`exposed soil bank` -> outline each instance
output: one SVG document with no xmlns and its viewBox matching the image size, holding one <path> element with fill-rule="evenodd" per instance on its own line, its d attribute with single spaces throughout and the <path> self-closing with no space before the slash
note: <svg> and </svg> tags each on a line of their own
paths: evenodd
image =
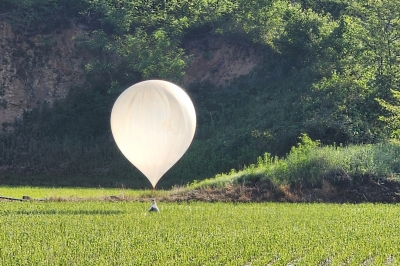
<svg viewBox="0 0 400 266">
<path fill-rule="evenodd" d="M 274 187 L 269 184 L 260 182 L 252 185 L 234 185 L 216 189 L 205 189 L 195 190 L 166 198 L 160 198 L 161 201 L 184 201 L 193 200 L 215 202 L 215 201 L 234 202 L 314 202 L 341 203 L 361 203 L 365 202 L 380 203 L 396 203 L 400 202 L 400 183 L 393 181 L 378 182 L 370 178 L 365 178 L 355 181 L 341 181 L 334 184 L 325 179 L 319 187 L 307 187 L 296 184 L 288 186 L 284 186 Z"/>
</svg>

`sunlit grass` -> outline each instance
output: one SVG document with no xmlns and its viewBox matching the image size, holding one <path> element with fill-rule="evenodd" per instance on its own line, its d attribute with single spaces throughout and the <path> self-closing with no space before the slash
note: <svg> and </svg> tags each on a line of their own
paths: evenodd
<svg viewBox="0 0 400 266">
<path fill-rule="evenodd" d="M 253 203 L 249 204 L 205 203 L 196 202 L 186 203 L 159 203 L 160 213 L 148 213 L 149 202 L 86 202 L 0 202 L 0 242 L 8 244 L 0 246 L 0 265 L 253 265 L 348 265 L 361 265 L 365 262 L 371 263 L 365 265 L 397 265 L 400 257 L 400 237 L 398 233 L 400 224 L 399 205 L 369 204 L 354 205 L 350 204 L 313 204 Z"/>
<path fill-rule="evenodd" d="M 363 178 L 364 177 L 382 180 L 390 179 L 388 180 L 400 181 L 400 142 L 397 140 L 391 140 L 383 143 L 371 144 L 342 146 L 342 145 L 321 146 L 318 141 L 312 141 L 307 135 L 303 135 L 299 144 L 291 149 L 290 153 L 283 158 L 274 157 L 267 153 L 262 157 L 258 157 L 257 162 L 245 167 L 241 170 L 232 169 L 229 173 L 224 173 L 218 174 L 214 177 L 197 182 L 192 182 L 188 187 L 195 189 L 205 187 L 221 187 L 231 184 L 255 181 L 269 181 L 278 186 L 296 183 L 300 183 L 313 186 L 321 184 L 322 180 L 327 179 L 334 183 L 339 179 L 345 177 L 351 179 Z"/>
<path fill-rule="evenodd" d="M 139 197 L 148 197 L 152 196 L 156 197 L 161 196 L 165 196 L 171 193 L 171 191 L 161 190 L 156 189 L 153 193 L 151 190 L 137 190 L 122 188 L 62 188 L 40 187 L 12 187 L 8 186 L 6 187 L 0 187 L 0 196 L 3 196 L 15 198 L 21 198 L 24 196 L 28 196 L 35 199 L 54 199 L 58 198 L 69 199 L 100 199 L 106 197 L 115 196 L 120 198 Z"/>
</svg>

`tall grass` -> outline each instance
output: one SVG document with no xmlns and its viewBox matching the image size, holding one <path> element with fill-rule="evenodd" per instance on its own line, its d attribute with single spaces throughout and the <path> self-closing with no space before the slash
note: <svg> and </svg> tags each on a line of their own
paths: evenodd
<svg viewBox="0 0 400 266">
<path fill-rule="evenodd" d="M 218 187 L 223 186 L 229 183 L 238 183 L 270 180 L 275 185 L 299 183 L 310 186 L 317 186 L 325 179 L 335 182 L 345 179 L 370 178 L 382 180 L 388 179 L 395 180 L 400 180 L 400 141 L 396 140 L 392 140 L 376 144 L 351 145 L 347 146 L 337 145 L 321 146 L 319 141 L 313 141 L 305 134 L 300 137 L 301 141 L 297 146 L 293 147 L 286 157 L 282 158 L 265 153 L 263 157 L 258 157 L 257 163 L 246 166 L 243 170 L 239 171 L 233 169 L 228 173 L 219 174 L 212 178 L 199 182 L 193 182 L 190 186 L 194 188 L 199 187 Z"/>
</svg>

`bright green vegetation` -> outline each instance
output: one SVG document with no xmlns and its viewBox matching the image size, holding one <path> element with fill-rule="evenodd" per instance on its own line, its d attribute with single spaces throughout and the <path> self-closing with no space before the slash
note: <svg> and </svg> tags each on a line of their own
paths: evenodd
<svg viewBox="0 0 400 266">
<path fill-rule="evenodd" d="M 10 173 L 1 177 L 0 184 L 19 184 L 77 186 L 98 186 L 119 187 L 123 184 L 139 188 L 149 187 L 148 182 L 130 164 L 117 149 L 110 134 L 109 118 L 112 104 L 121 91 L 133 84 L 144 79 L 161 78 L 180 84 L 191 56 L 185 48 L 188 41 L 197 40 L 206 58 L 213 57 L 213 51 L 208 48 L 207 38 L 219 37 L 228 42 L 239 42 L 245 47 L 250 47 L 259 53 L 260 63 L 250 74 L 235 79 L 221 87 L 199 82 L 185 87 L 195 104 L 198 122 L 195 140 L 185 156 L 160 180 L 159 187 L 169 187 L 199 180 L 248 165 L 267 152 L 274 158 L 288 153 L 303 132 L 325 144 L 367 144 L 383 142 L 389 137 L 398 137 L 399 123 L 397 93 L 400 89 L 400 19 L 400 0 L 254 0 L 178 0 L 174 1 L 98 0 L 5 0 L 0 3 L 0 18 L 11 24 L 15 32 L 28 36 L 38 33 L 50 34 L 59 32 L 73 23 L 87 29 L 86 37 L 77 41 L 77 48 L 93 55 L 84 65 L 88 80 L 84 88 L 72 88 L 68 97 L 55 103 L 51 109 L 46 104 L 24 114 L 24 120 L 14 123 L 14 131 L 0 134 L 0 165 L 9 167 Z"/>
<path fill-rule="evenodd" d="M 275 185 L 283 185 L 296 183 L 300 183 L 307 186 L 319 186 L 324 179 L 328 180 L 332 183 L 340 182 L 344 178 L 350 180 L 360 180 L 364 179 L 387 180 L 385 179 L 400 181 L 400 142 L 395 140 L 385 143 L 363 145 L 337 146 L 325 146 L 321 147 L 319 141 L 312 141 L 307 135 L 303 135 L 299 144 L 291 149 L 290 153 L 284 158 L 274 157 L 267 153 L 262 157 L 258 157 L 257 164 L 252 164 L 239 171 L 233 169 L 228 173 L 215 175 L 215 178 L 206 179 L 200 182 L 196 181 L 189 186 L 190 188 L 207 187 L 222 187 L 230 183 L 239 184 L 246 182 L 263 181 L 271 182 Z"/>
<path fill-rule="evenodd" d="M 400 238 L 398 233 L 400 222 L 398 205 L 365 204 L 355 205 L 317 204 L 278 204 L 274 203 L 258 204 L 188 203 L 158 203 L 161 213 L 153 214 L 147 212 L 150 203 L 95 202 L 45 203 L 24 202 L 20 203 L 8 203 L 2 202 L 0 208 L 0 265 L 253 265 L 286 265 L 290 263 L 298 265 L 360 265 L 364 262 L 368 265 L 398 265 L 400 256 Z"/>
<path fill-rule="evenodd" d="M 381 115 L 380 120 L 381 120 L 387 123 L 388 127 L 392 129 L 392 136 L 397 138 L 400 139 L 400 91 L 392 90 L 391 91 L 393 95 L 394 101 L 397 104 L 392 104 L 386 101 L 381 99 L 377 99 L 377 100 L 390 114 L 391 115 L 386 117 Z"/>
<path fill-rule="evenodd" d="M 0 187 L 0 196 L 6 196 L 14 198 L 22 198 L 22 196 L 28 196 L 35 199 L 56 199 L 58 198 L 68 200 L 80 199 L 81 200 L 98 200 L 104 197 L 116 196 L 122 199 L 126 197 L 128 198 L 132 197 L 139 198 L 137 197 L 161 196 L 168 195 L 169 191 L 160 190 L 156 190 L 152 193 L 151 190 L 136 190 L 121 188 L 117 189 L 117 188 L 62 188 L 38 187 Z"/>
</svg>

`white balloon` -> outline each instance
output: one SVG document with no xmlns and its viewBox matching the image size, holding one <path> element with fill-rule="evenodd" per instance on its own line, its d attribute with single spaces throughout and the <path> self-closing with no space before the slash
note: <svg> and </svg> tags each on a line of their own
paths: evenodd
<svg viewBox="0 0 400 266">
<path fill-rule="evenodd" d="M 149 80 L 135 84 L 124 91 L 117 99 L 112 109 L 111 116 L 111 128 L 113 136 L 117 145 L 126 158 L 142 172 L 147 177 L 154 188 L 159 180 L 183 155 L 190 145 L 194 136 L 196 125 L 196 116 L 193 104 L 189 97 L 181 88 L 174 84 L 163 80 Z"/>
</svg>

